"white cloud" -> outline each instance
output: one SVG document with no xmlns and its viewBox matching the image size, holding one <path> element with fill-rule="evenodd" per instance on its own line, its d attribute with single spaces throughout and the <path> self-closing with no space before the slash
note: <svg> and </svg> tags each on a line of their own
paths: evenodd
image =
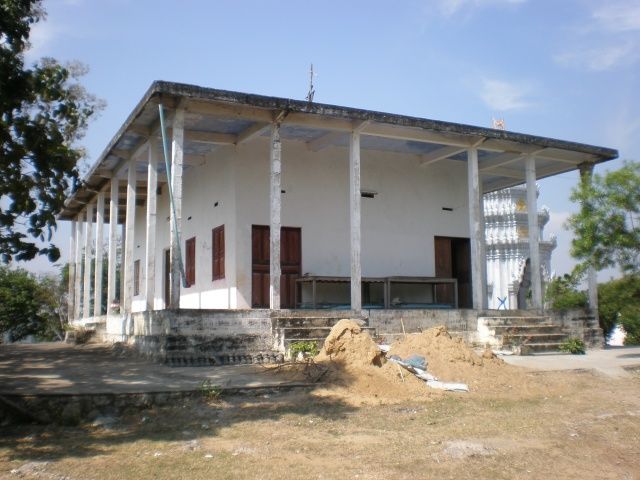
<svg viewBox="0 0 640 480">
<path fill-rule="evenodd" d="M 621 32 L 640 31 L 640 2 L 635 0 L 631 1 L 626 1 L 610 2 L 600 6 L 592 12 L 592 17 L 598 26 L 602 29 L 611 32 Z"/>
<path fill-rule="evenodd" d="M 556 62 L 564 66 L 575 66 L 598 72 L 605 71 L 621 66 L 629 65 L 635 63 L 640 57 L 640 51 L 635 43 L 631 41 L 619 44 L 612 44 L 575 51 L 567 51 L 557 55 L 553 58 Z"/>
<path fill-rule="evenodd" d="M 510 83 L 502 80 L 490 79 L 483 79 L 480 95 L 485 104 L 490 107 L 493 111 L 500 112 L 511 110 L 522 109 L 533 105 L 526 97 L 529 92 L 529 88 L 519 84 Z"/>
<path fill-rule="evenodd" d="M 452 16 L 459 12 L 481 7 L 496 6 L 512 5 L 525 3 L 528 0 L 437 0 L 438 9 L 443 16 Z"/>
<path fill-rule="evenodd" d="M 26 52 L 27 60 L 34 61 L 50 53 L 52 44 L 57 36 L 63 31 L 49 20 L 44 19 L 32 26 L 29 37 L 30 47 Z"/>
<path fill-rule="evenodd" d="M 635 64 L 640 58 L 640 2 L 636 0 L 618 0 L 600 4 L 590 12 L 589 19 L 580 23 L 574 30 L 574 38 L 568 39 L 569 46 L 554 56 L 554 60 L 560 65 L 568 67 L 576 67 L 597 72 L 607 71 Z"/>
</svg>

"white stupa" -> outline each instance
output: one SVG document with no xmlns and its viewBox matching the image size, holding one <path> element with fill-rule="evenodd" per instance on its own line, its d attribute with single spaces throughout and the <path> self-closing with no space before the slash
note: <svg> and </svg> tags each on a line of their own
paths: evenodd
<svg viewBox="0 0 640 480">
<path fill-rule="evenodd" d="M 516 186 L 484 195 L 485 234 L 487 261 L 487 283 L 488 305 L 490 309 L 516 309 L 519 284 L 526 261 L 529 257 L 529 251 L 526 188 L 522 186 Z M 544 206 L 538 213 L 540 256 L 543 284 L 549 281 L 551 274 L 551 255 L 556 246 L 556 239 L 544 240 L 543 230 L 549 219 L 549 210 Z"/>
</svg>

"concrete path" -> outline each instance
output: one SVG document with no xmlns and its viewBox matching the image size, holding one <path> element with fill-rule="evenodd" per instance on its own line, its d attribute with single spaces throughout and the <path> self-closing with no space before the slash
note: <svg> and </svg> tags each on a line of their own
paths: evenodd
<svg viewBox="0 0 640 480">
<path fill-rule="evenodd" d="M 304 385 L 270 373 L 258 365 L 247 365 L 208 367 L 190 367 L 172 368 L 130 355 L 125 356 L 119 355 L 109 346 L 91 344 L 80 346 L 61 343 L 52 343 L 0 345 L 0 394 L 79 394 L 170 392 L 198 390 L 204 379 L 224 389 L 248 389 L 290 387 Z"/>
<path fill-rule="evenodd" d="M 588 350 L 586 355 L 552 354 L 543 354 L 528 356 L 501 356 L 507 363 L 540 371 L 559 370 L 593 370 L 612 377 L 627 377 L 632 375 L 625 367 L 640 367 L 640 347 L 611 347 L 606 349 Z"/>
</svg>

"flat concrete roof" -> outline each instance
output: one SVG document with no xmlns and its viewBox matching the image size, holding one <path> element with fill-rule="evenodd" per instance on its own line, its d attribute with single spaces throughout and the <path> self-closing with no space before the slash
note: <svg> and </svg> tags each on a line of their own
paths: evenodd
<svg viewBox="0 0 640 480">
<path fill-rule="evenodd" d="M 160 143 L 159 104 L 166 110 L 168 129 L 176 108 L 185 108 L 185 165 L 201 163 L 204 157 L 215 153 L 216 149 L 252 141 L 269 135 L 269 126 L 278 118 L 281 122 L 281 137 L 284 142 L 291 141 L 303 142 L 321 157 L 323 149 L 331 146 L 348 148 L 349 133 L 357 128 L 361 133 L 361 148 L 365 156 L 367 150 L 384 151 L 417 156 L 425 167 L 437 162 L 465 162 L 467 148 L 478 147 L 479 166 L 484 193 L 523 183 L 525 157 L 535 155 L 538 179 L 577 169 L 582 163 L 595 164 L 617 158 L 618 152 L 613 149 L 544 137 L 462 124 L 327 104 L 208 88 L 172 82 L 157 81 L 152 84 L 82 181 L 78 189 L 67 200 L 59 219 L 72 220 L 108 184 L 111 178 L 121 176 L 128 162 L 141 156 L 136 168 L 142 173 L 146 171 L 144 147 L 149 140 Z M 145 204 L 144 181 L 140 181 L 137 195 L 138 204 Z M 159 172 L 164 173 L 164 164 L 160 161 Z M 124 188 L 119 194 L 124 198 Z"/>
</svg>

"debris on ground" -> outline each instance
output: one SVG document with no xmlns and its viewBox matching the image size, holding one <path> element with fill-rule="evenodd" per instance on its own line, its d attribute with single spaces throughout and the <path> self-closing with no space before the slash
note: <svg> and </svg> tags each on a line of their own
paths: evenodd
<svg viewBox="0 0 640 480">
<path fill-rule="evenodd" d="M 444 326 L 433 327 L 420 333 L 407 334 L 389 346 L 378 346 L 362 327 L 353 320 L 342 319 L 333 327 L 319 355 L 314 358 L 315 363 L 327 366 L 326 383 L 328 392 L 343 393 L 355 401 L 367 402 L 371 400 L 384 402 L 426 398 L 437 393 L 427 389 L 426 385 L 435 389 L 456 391 L 495 390 L 508 390 L 513 388 L 513 384 L 527 382 L 519 371 L 506 364 L 491 352 L 478 355 L 459 337 L 452 337 Z M 439 379 L 453 380 L 457 383 L 444 382 Z"/>
</svg>

